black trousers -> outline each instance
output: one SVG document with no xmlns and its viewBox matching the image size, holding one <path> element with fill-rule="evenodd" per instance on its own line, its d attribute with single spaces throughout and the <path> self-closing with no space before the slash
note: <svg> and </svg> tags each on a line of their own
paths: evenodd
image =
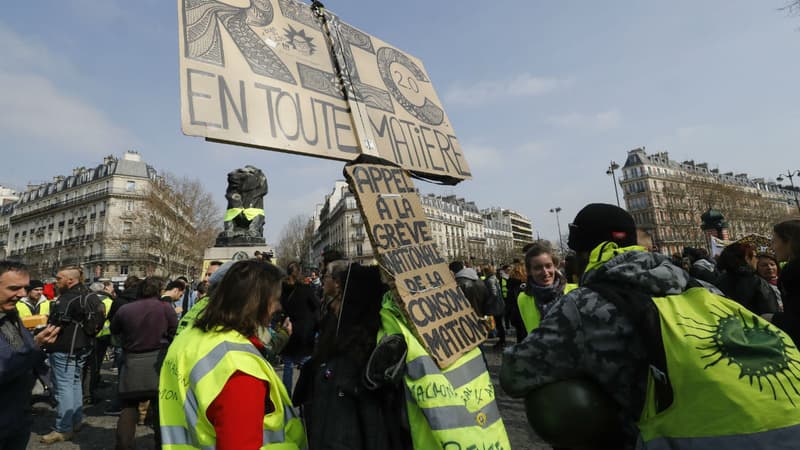
<svg viewBox="0 0 800 450">
<path fill-rule="evenodd" d="M 122 400 L 122 409 L 117 424 L 115 450 L 135 450 L 136 429 L 139 418 L 139 403 L 145 401 L 150 401 L 150 410 L 147 415 L 154 430 L 155 448 L 160 450 L 161 446 L 160 424 L 158 406 L 158 397 L 151 398 L 131 399 Z"/>
</svg>

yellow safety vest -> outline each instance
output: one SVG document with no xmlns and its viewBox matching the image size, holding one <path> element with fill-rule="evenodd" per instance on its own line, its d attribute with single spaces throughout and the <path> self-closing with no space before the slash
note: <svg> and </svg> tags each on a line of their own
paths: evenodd
<svg viewBox="0 0 800 450">
<path fill-rule="evenodd" d="M 520 314 L 528 334 L 533 330 L 539 327 L 541 316 L 534 297 L 525 293 L 523 289 L 518 295 L 517 302 Z M 578 284 L 566 283 L 564 290 L 564 295 L 577 288 Z"/>
<path fill-rule="evenodd" d="M 97 338 L 111 335 L 110 334 L 110 320 L 105 320 L 102 330 L 97 334 Z M 102 301 L 105 308 L 105 317 L 107 318 L 110 311 L 113 301 L 110 297 L 105 297 Z"/>
<path fill-rule="evenodd" d="M 517 297 L 517 302 L 521 317 L 525 327 L 527 334 L 538 327 L 541 319 L 541 315 L 535 301 L 535 297 L 527 294 L 522 290 Z"/>
<path fill-rule="evenodd" d="M 16 303 L 16 308 L 18 312 L 18 314 L 20 318 L 28 317 L 34 315 L 34 312 L 29 305 L 28 305 L 21 300 Z"/>
<path fill-rule="evenodd" d="M 703 288 L 692 288 L 679 295 L 652 299 L 660 312 L 661 332 L 665 348 L 669 379 L 673 390 L 673 404 L 660 413 L 656 411 L 654 378 L 650 376 L 645 406 L 639 424 L 643 449 L 652 450 L 689 448 L 699 450 L 740 449 L 796 449 L 800 444 L 800 352 L 785 333 L 735 302 L 714 294 Z"/>
<path fill-rule="evenodd" d="M 239 371 L 269 383 L 269 399 L 275 410 L 263 417 L 263 449 L 276 450 L 302 450 L 308 445 L 302 423 L 295 413 L 287 392 L 280 379 L 269 364 L 250 341 L 238 332 L 205 332 L 191 326 L 174 340 L 169 349 L 161 369 L 159 388 L 159 407 L 162 448 L 166 450 L 191 449 L 214 449 L 216 441 L 214 425 L 207 418 L 207 410 L 220 393 L 231 376 Z"/>
<path fill-rule="evenodd" d="M 41 304 L 39 308 L 39 312 L 41 315 L 45 315 L 49 316 L 50 314 L 50 307 L 53 301 L 51 300 L 47 300 Z"/>
<path fill-rule="evenodd" d="M 408 347 L 404 380 L 407 402 L 407 413 L 411 430 L 413 448 L 417 450 L 484 449 L 510 449 L 510 444 L 495 399 L 494 387 L 479 349 L 473 349 L 448 367 L 441 370 L 408 328 L 401 312 L 393 302 L 391 294 L 387 293 L 384 297 L 380 314 L 382 326 L 378 334 L 378 341 L 385 335 L 402 334 Z"/>
<path fill-rule="evenodd" d="M 207 305 L 210 300 L 208 296 L 204 296 L 197 301 L 186 313 L 179 321 L 176 331 L 176 336 L 180 333 L 187 328 L 192 327 L 198 318 L 200 314 L 204 311 Z"/>
<path fill-rule="evenodd" d="M 649 375 L 645 403 L 638 425 L 641 437 L 636 449 L 647 450 L 691 449 L 696 450 L 744 449 L 752 450 L 796 449 L 800 440 L 800 352 L 789 336 L 765 320 L 733 301 L 712 293 L 705 288 L 695 287 L 677 295 L 652 298 L 659 312 L 661 333 L 666 357 L 667 375 L 672 391 L 672 403 L 661 412 L 656 409 L 656 382 L 652 370 Z M 587 272 L 600 267 L 615 256 L 628 251 L 647 251 L 641 246 L 619 247 L 609 241 L 597 246 L 591 253 Z"/>
<path fill-rule="evenodd" d="M 256 217 L 260 215 L 264 215 L 264 209 L 258 208 L 232 208 L 227 210 L 223 221 L 231 221 L 240 214 L 244 213 L 246 220 L 252 221 Z"/>
<path fill-rule="evenodd" d="M 500 277 L 500 283 L 502 296 L 504 300 L 507 298 L 508 292 L 507 283 L 508 279 Z"/>
</svg>

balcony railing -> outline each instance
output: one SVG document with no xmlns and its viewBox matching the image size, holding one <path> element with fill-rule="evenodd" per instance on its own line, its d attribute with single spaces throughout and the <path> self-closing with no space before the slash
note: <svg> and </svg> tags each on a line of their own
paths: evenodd
<svg viewBox="0 0 800 450">
<path fill-rule="evenodd" d="M 129 191 L 125 189 L 114 189 L 106 188 L 80 196 L 47 204 L 43 203 L 39 207 L 23 213 L 17 213 L 13 215 L 10 220 L 13 223 L 21 221 L 45 211 L 51 212 L 88 201 L 104 197 L 114 195 L 132 197 L 141 197 L 142 193 L 135 191 Z M 101 210 L 100 215 L 102 216 L 106 213 Z M 63 220 L 59 225 L 63 226 Z"/>
</svg>

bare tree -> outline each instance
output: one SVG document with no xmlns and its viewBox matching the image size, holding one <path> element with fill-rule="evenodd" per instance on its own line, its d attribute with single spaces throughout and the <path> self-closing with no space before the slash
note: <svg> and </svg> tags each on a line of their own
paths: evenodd
<svg viewBox="0 0 800 450">
<path fill-rule="evenodd" d="M 282 262 L 297 261 L 306 262 L 313 242 L 313 220 L 308 216 L 302 214 L 292 217 L 282 230 L 276 249 L 277 256 Z"/>
<path fill-rule="evenodd" d="M 189 274 L 191 267 L 201 267 L 204 250 L 212 245 L 222 222 L 221 213 L 211 194 L 206 191 L 199 180 L 176 176 L 169 172 L 152 181 L 137 211 L 137 226 L 142 228 L 134 233 L 135 239 L 133 245 L 156 258 L 158 271 L 167 276 Z"/>
<path fill-rule="evenodd" d="M 787 205 L 779 200 L 767 198 L 759 191 L 742 186 L 730 185 L 703 177 L 696 177 L 675 181 L 671 180 L 664 182 L 663 188 L 655 194 L 652 214 L 659 215 L 648 222 L 662 224 L 655 229 L 655 238 L 661 244 L 672 244 L 680 248 L 685 246 L 706 247 L 705 237 L 701 229 L 701 217 L 704 212 L 713 209 L 720 211 L 730 225 L 729 233 L 731 237 L 736 238 L 752 233 L 769 235 L 772 225 L 787 213 Z"/>
<path fill-rule="evenodd" d="M 780 9 L 781 11 L 785 11 L 786 12 L 790 15 L 800 15 L 800 0 L 791 0 L 791 1 L 781 8 Z"/>
</svg>

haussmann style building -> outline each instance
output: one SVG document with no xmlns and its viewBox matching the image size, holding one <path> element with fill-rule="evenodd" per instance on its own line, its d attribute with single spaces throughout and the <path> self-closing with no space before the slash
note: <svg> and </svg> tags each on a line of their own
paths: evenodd
<svg viewBox="0 0 800 450">
<path fill-rule="evenodd" d="M 189 269 L 185 261 L 172 261 L 170 268 L 165 267 L 165 262 L 158 252 L 151 251 L 143 238 L 147 233 L 147 226 L 143 221 L 142 208 L 146 208 L 149 189 L 158 178 L 157 171 L 143 161 L 136 151 L 127 151 L 122 158 L 107 155 L 98 166 L 75 168 L 71 174 L 54 176 L 52 181 L 30 186 L 23 192 L 17 194 L 18 200 L 4 205 L 0 211 L 0 259 L 7 258 L 23 261 L 31 268 L 32 276 L 45 279 L 53 276 L 60 267 L 67 265 L 81 266 L 86 280 L 107 279 L 120 283 L 129 275 L 143 275 L 187 273 Z M 190 226 L 183 231 L 191 234 Z"/>
<path fill-rule="evenodd" d="M 752 233 L 771 236 L 771 227 L 777 221 L 795 211 L 795 193 L 791 188 L 763 178 L 751 178 L 745 173 L 721 172 L 705 163 L 672 160 L 667 152 L 647 154 L 644 148 L 629 150 L 620 181 L 628 211 L 632 214 L 638 227 L 648 232 L 660 252 L 668 254 L 679 252 L 685 247 L 709 248 L 709 236 L 736 238 Z M 716 215 L 724 216 L 726 229 L 714 230 L 705 225 L 702 218 Z"/>
</svg>

